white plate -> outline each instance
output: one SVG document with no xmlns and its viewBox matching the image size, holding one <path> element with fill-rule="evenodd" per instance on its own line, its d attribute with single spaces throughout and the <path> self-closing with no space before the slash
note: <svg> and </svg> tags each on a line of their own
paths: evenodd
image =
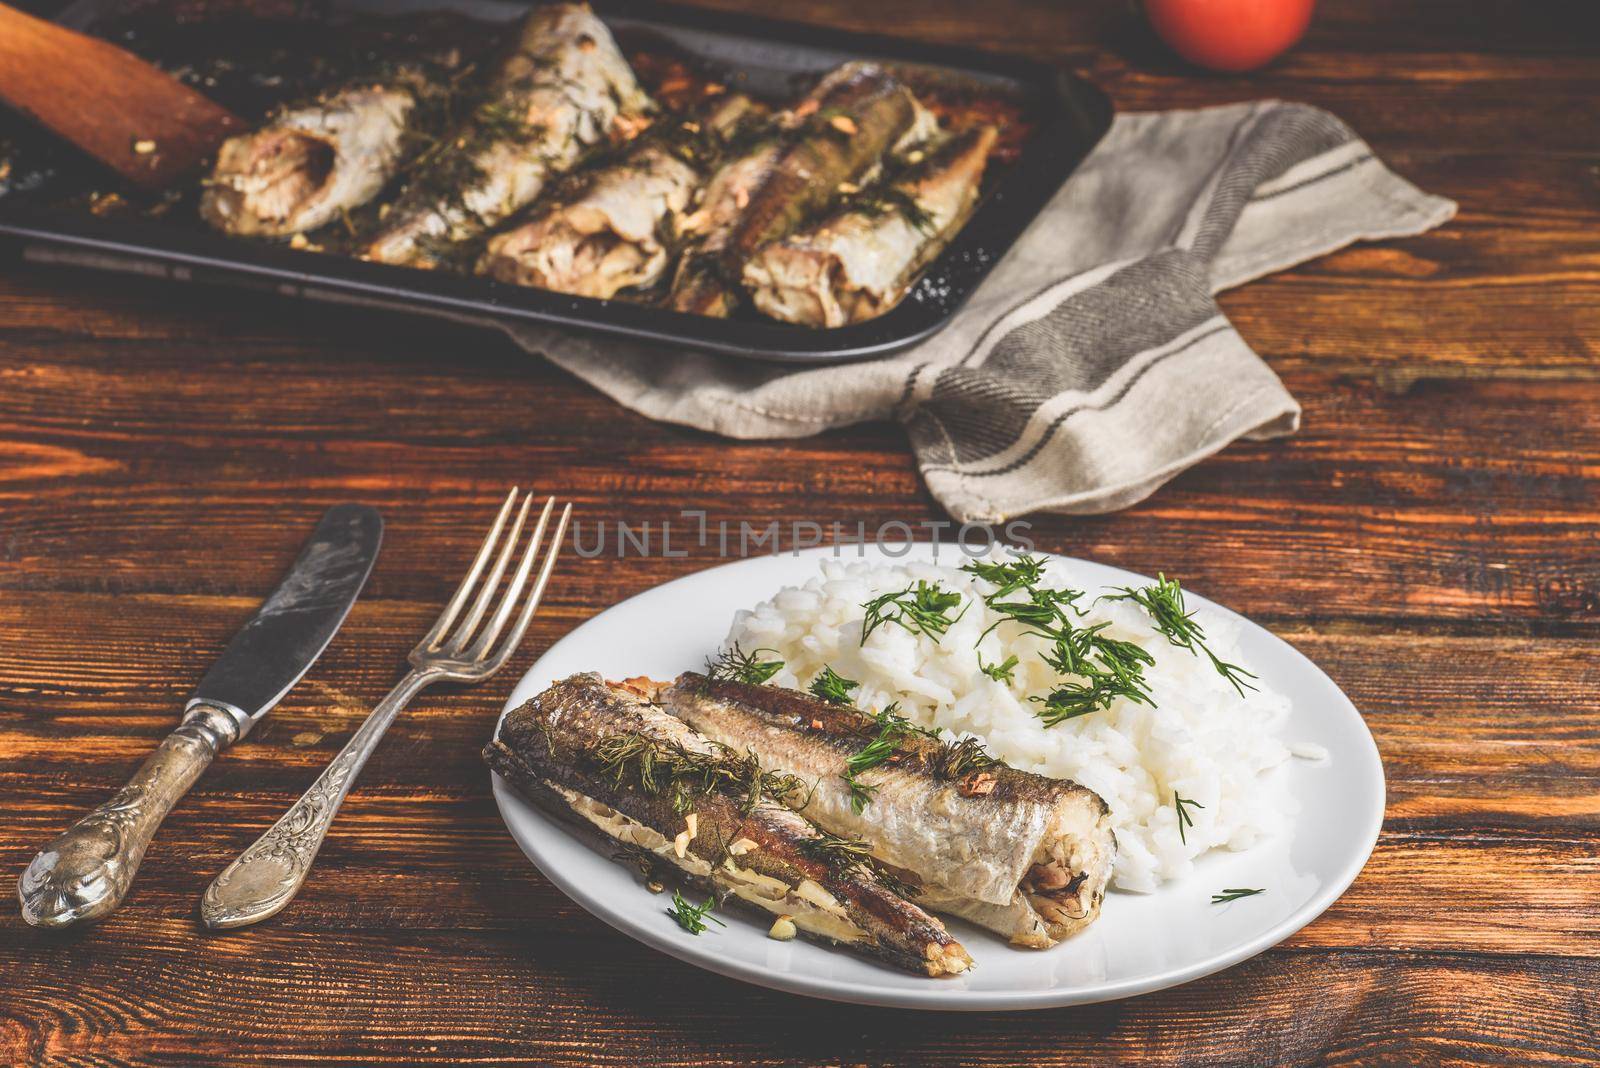
<svg viewBox="0 0 1600 1068">
<path fill-rule="evenodd" d="M 1294 699 L 1285 739 L 1319 743 L 1331 753 L 1326 762 L 1293 761 L 1285 771 L 1300 806 L 1292 831 L 1237 854 L 1212 854 L 1198 862 L 1195 873 L 1152 894 L 1109 893 L 1100 919 L 1084 933 L 1046 952 L 1010 948 L 1001 938 L 954 920 L 950 925 L 979 965 L 966 976 L 937 980 L 903 973 L 843 951 L 799 941 L 783 943 L 766 938 L 766 926 L 738 909 L 724 912 L 727 925 L 693 937 L 666 915 L 664 899 L 644 891 L 634 871 L 525 801 L 496 775 L 494 797 L 514 838 L 543 873 L 575 901 L 615 928 L 659 950 L 715 972 L 775 989 L 861 1004 L 954 1010 L 1030 1009 L 1105 1001 L 1166 988 L 1221 970 L 1275 945 L 1321 914 L 1353 881 L 1374 847 L 1384 808 L 1384 777 L 1377 749 L 1359 713 L 1329 678 L 1303 655 L 1267 631 L 1195 595 L 1189 600 L 1233 618 L 1240 626 L 1240 659 L 1270 686 Z M 724 639 L 735 611 L 764 599 L 783 586 L 805 582 L 834 550 L 827 547 L 792 555 L 751 558 L 697 573 L 640 594 L 599 614 L 557 643 L 530 669 L 509 698 L 509 711 L 555 681 L 578 671 L 598 671 L 610 678 L 645 675 L 663 679 L 702 665 Z M 1144 577 L 1089 562 L 1058 558 L 1083 586 L 1143 584 Z M 843 546 L 841 554 L 897 562 L 932 558 L 933 545 Z M 1268 892 L 1221 906 L 1209 903 L 1217 888 L 1262 886 Z M 959 551 L 944 544 L 941 560 L 959 563 Z"/>
</svg>

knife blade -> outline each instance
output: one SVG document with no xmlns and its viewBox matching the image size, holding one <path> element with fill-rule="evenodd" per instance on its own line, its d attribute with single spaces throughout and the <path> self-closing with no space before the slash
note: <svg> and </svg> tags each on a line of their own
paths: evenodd
<svg viewBox="0 0 1600 1068">
<path fill-rule="evenodd" d="M 186 703 L 182 720 L 119 792 L 40 850 L 17 882 L 24 920 L 38 927 L 63 927 L 104 917 L 122 902 L 153 835 L 165 816 L 221 750 L 242 738 L 299 680 L 327 646 L 357 598 L 377 558 L 382 536 L 382 517 L 371 507 L 347 504 L 329 508 L 280 583 L 224 649 Z"/>
</svg>

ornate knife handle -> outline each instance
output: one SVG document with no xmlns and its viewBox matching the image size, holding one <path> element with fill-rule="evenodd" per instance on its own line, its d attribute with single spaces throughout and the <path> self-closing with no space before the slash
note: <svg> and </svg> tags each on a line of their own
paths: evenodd
<svg viewBox="0 0 1600 1068">
<path fill-rule="evenodd" d="M 247 926 L 276 914 L 293 899 L 307 877 L 328 830 L 357 776 L 397 714 L 421 690 L 441 677 L 436 673 L 413 670 L 376 707 L 324 771 L 279 820 L 218 875 L 203 894 L 200 911 L 202 921 L 213 930 Z"/>
<path fill-rule="evenodd" d="M 24 919 L 34 926 L 56 928 L 99 919 L 116 909 L 126 895 L 152 837 L 169 811 L 204 771 L 217 753 L 243 735 L 245 726 L 228 710 L 197 704 L 187 712 L 180 726 L 165 738 L 121 790 L 48 844 L 30 863 L 17 883 Z"/>
</svg>

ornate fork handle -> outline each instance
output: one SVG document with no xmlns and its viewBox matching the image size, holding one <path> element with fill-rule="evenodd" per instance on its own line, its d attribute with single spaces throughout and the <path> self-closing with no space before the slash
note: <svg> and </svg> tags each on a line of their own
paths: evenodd
<svg viewBox="0 0 1600 1068">
<path fill-rule="evenodd" d="M 417 693 L 442 676 L 434 671 L 412 670 L 375 707 L 358 730 L 317 779 L 269 830 L 230 864 L 207 888 L 201 902 L 201 920 L 213 930 L 247 926 L 277 913 L 294 898 L 307 876 L 332 823 L 355 779 L 396 716 Z"/>
</svg>

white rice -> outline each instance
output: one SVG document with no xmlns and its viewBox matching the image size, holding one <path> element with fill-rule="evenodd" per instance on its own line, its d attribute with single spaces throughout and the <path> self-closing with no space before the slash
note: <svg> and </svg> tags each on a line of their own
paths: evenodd
<svg viewBox="0 0 1600 1068">
<path fill-rule="evenodd" d="M 1110 805 L 1119 846 L 1113 884 L 1124 890 L 1147 892 L 1190 873 L 1195 858 L 1215 848 L 1242 850 L 1280 829 L 1292 812 L 1285 776 L 1276 770 L 1291 754 L 1277 734 L 1289 711 L 1288 697 L 1262 688 L 1243 697 L 1203 658 L 1167 642 L 1136 604 L 1089 600 L 1104 590 L 1094 589 L 1079 604 L 1087 610 L 1079 625 L 1110 622 L 1109 636 L 1137 642 L 1156 658 L 1146 672 L 1156 707 L 1119 698 L 1112 707 L 1046 727 L 1029 697 L 1047 693 L 1061 678 L 1039 658 L 1046 643 L 988 609 L 981 599 L 995 587 L 952 567 L 916 563 L 893 566 L 824 561 L 820 576 L 736 615 L 727 645 L 775 650 L 786 664 L 770 683 L 804 690 L 825 664 L 862 686 L 852 694 L 858 706 L 875 712 L 895 701 L 915 723 L 978 737 L 993 755 L 1020 769 L 1076 781 L 1098 792 Z M 965 612 L 938 641 L 892 623 L 878 627 L 862 645 L 863 604 L 876 596 L 904 589 L 921 578 L 962 594 Z M 1227 620 L 1201 611 L 1208 646 L 1224 660 L 1237 663 L 1235 630 Z M 979 667 L 999 664 L 1014 653 L 1020 660 L 1010 683 L 990 679 Z M 1045 571 L 1044 586 L 1085 588 L 1056 562 Z M 1180 836 L 1173 792 L 1198 804 L 1184 807 L 1193 822 Z M 1000 626 L 979 641 L 979 635 L 999 620 Z"/>
</svg>

